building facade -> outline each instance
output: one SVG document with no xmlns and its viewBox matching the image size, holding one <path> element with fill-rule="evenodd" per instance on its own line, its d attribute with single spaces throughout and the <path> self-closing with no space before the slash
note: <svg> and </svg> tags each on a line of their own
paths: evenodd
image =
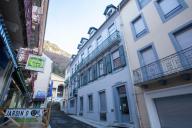
<svg viewBox="0 0 192 128">
<path fill-rule="evenodd" d="M 32 43 L 32 35 L 36 35 L 33 30 L 32 24 L 35 18 L 32 14 L 32 9 L 35 3 L 39 1 L 40 3 L 43 1 L 35 0 L 30 1 L 26 0 L 20 1 L 16 0 L 6 1 L 2 0 L 4 1 L 0 1 L 0 53 L 0 106 L 7 108 L 15 108 L 28 107 L 31 105 L 32 101 L 34 82 L 37 76 L 35 72 L 25 69 L 25 65 L 28 57 L 29 53 L 37 53 L 38 56 L 40 52 L 39 53 L 38 45 L 42 45 L 42 41 L 39 42 L 39 39 Z M 39 19 L 45 18 L 41 21 L 46 23 L 46 13 L 44 16 L 40 16 Z M 25 51 L 28 51 L 27 54 L 20 53 L 20 48 L 22 52 L 24 47 Z M 42 2 L 47 3 L 46 7 L 48 8 L 48 0 L 45 0 Z M 45 30 L 45 26 L 37 30 Z M 44 14 L 47 10 L 41 13 Z M 25 63 L 19 63 L 24 61 Z M 43 4 L 40 4 L 40 8 L 41 6 Z M 40 26 L 42 24 L 37 24 Z"/>
<path fill-rule="evenodd" d="M 120 12 L 123 34 L 125 38 L 127 54 L 130 61 L 130 67 L 134 81 L 141 127 L 144 128 L 160 128 L 164 127 L 183 128 L 188 128 L 192 127 L 192 121 L 191 123 L 192 113 L 191 109 L 192 105 L 192 83 L 191 79 L 192 59 L 192 14 L 191 16 L 192 8 L 192 1 L 190 0 L 128 0 L 127 3 Z"/>
<path fill-rule="evenodd" d="M 63 112 L 64 93 L 65 83 L 64 84 L 65 80 L 64 77 L 58 75 L 53 73 L 51 73 L 51 77 L 50 81 L 52 82 L 52 90 L 51 88 L 52 92 L 52 96 L 48 97 L 48 101 L 57 102 L 60 104 L 60 108 Z"/>
<path fill-rule="evenodd" d="M 42 72 L 38 72 L 36 80 L 34 83 L 34 87 L 33 102 L 33 107 L 40 108 L 38 107 L 44 106 L 45 108 L 47 101 L 48 90 L 51 78 L 52 68 L 53 61 L 48 57 L 44 54 L 42 55 L 45 59 L 44 71 Z"/>
<path fill-rule="evenodd" d="M 119 13 L 118 9 L 122 9 L 122 6 L 125 4 L 123 0 L 120 4 L 118 8 L 112 5 L 107 6 L 104 13 L 106 20 L 98 29 L 94 27 L 90 27 L 88 33 L 90 39 L 82 38 L 78 47 L 79 50 L 77 54 L 72 56 L 69 70 L 70 72 L 70 79 L 68 91 L 69 91 L 68 104 L 68 113 L 75 114 L 84 118 L 89 119 L 95 121 L 106 123 L 108 125 L 122 124 L 135 127 L 139 127 L 137 113 L 136 101 L 135 101 L 133 85 L 131 78 L 131 75 L 129 71 L 129 64 L 125 50 L 125 44 L 123 36 L 121 29 Z"/>
</svg>

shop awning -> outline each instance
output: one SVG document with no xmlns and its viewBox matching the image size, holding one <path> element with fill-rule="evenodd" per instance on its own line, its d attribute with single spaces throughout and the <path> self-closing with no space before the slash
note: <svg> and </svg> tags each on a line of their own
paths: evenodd
<svg viewBox="0 0 192 128">
<path fill-rule="evenodd" d="M 25 85 L 25 81 L 23 75 L 21 71 L 18 67 L 18 64 L 16 59 L 16 55 L 12 48 L 11 49 L 11 45 L 12 43 L 7 31 L 7 29 L 4 23 L 4 21 L 2 15 L 0 15 L 0 36 L 7 52 L 9 54 L 10 58 L 13 63 L 16 73 L 21 84 L 22 85 L 20 85 L 22 89 L 23 87 L 24 92 L 21 93 L 26 94 L 28 93 L 28 91 Z"/>
</svg>

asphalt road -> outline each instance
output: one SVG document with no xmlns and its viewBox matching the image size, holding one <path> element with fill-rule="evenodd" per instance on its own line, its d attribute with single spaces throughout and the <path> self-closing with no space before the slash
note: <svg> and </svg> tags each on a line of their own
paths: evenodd
<svg viewBox="0 0 192 128">
<path fill-rule="evenodd" d="M 63 112 L 59 110 L 59 108 L 58 104 L 53 104 L 52 107 L 50 122 L 51 128 L 95 128 L 91 126 L 79 121 L 74 119 L 70 117 L 66 114 Z"/>
</svg>

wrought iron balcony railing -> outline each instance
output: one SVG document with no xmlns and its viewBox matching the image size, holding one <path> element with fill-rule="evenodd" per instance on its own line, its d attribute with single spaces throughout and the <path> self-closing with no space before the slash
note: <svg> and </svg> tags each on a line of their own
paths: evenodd
<svg viewBox="0 0 192 128">
<path fill-rule="evenodd" d="M 118 31 L 116 31 L 112 34 L 106 39 L 94 50 L 93 50 L 91 54 L 90 54 L 84 59 L 82 61 L 78 66 L 78 70 L 82 69 L 84 66 L 93 60 L 98 56 L 104 52 L 105 50 L 118 43 L 119 43 L 121 39 Z"/>
<path fill-rule="evenodd" d="M 163 77 L 180 72 L 185 71 L 191 69 L 192 69 L 192 47 L 190 47 L 180 51 L 161 59 L 144 66 L 137 69 L 133 71 L 134 81 L 135 84 L 141 84 L 145 82 L 146 82 Z"/>
</svg>

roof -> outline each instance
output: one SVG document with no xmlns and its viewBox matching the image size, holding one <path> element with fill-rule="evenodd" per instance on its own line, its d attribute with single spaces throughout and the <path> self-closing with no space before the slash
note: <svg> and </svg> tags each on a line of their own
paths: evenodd
<svg viewBox="0 0 192 128">
<path fill-rule="evenodd" d="M 111 4 L 107 6 L 104 12 L 104 15 L 106 15 L 109 9 L 112 8 L 116 9 L 116 7 L 112 4 Z"/>
<path fill-rule="evenodd" d="M 96 30 L 98 29 L 94 27 L 90 27 L 88 31 L 88 34 L 90 34 L 92 30 Z"/>
</svg>

